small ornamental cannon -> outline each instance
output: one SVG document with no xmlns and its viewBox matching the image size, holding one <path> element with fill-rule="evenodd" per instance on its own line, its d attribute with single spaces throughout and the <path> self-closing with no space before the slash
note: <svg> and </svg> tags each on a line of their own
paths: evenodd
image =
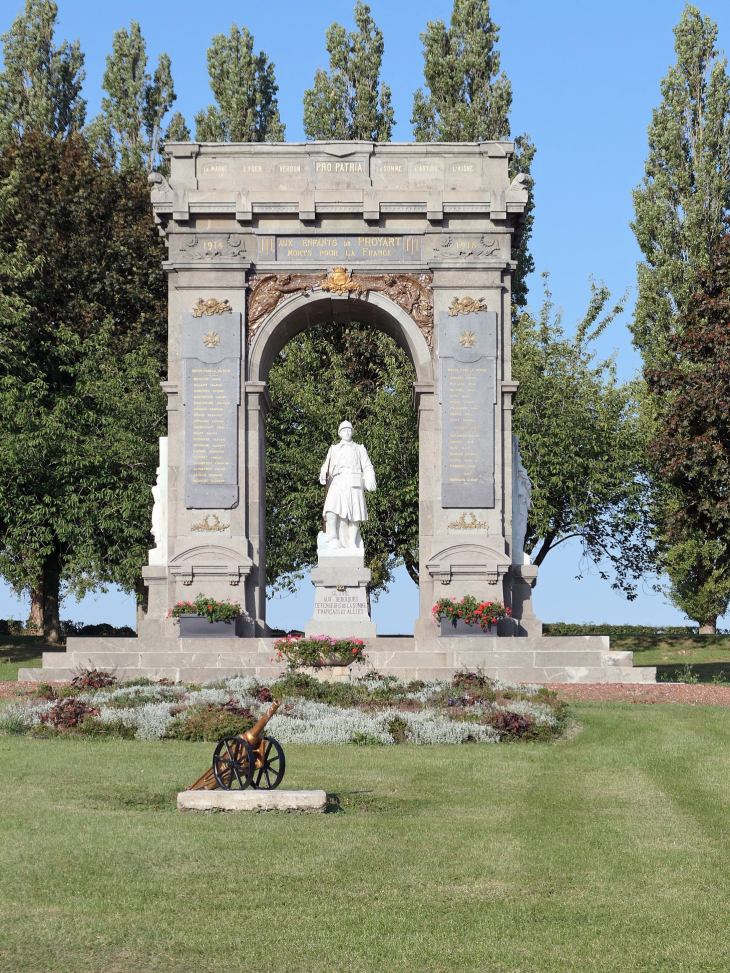
<svg viewBox="0 0 730 973">
<path fill-rule="evenodd" d="M 281 702 L 275 700 L 267 713 L 262 716 L 252 729 L 240 736 L 222 739 L 217 745 L 213 757 L 212 767 L 187 790 L 211 790 L 219 787 L 228 790 L 245 789 L 250 786 L 256 789 L 274 789 L 282 782 L 285 770 L 285 759 L 283 749 L 274 738 L 261 735 L 264 729 L 279 707 Z"/>
</svg>

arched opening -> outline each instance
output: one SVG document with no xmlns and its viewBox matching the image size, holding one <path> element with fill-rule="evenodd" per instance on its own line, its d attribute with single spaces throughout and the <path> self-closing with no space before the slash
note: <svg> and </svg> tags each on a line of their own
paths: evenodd
<svg viewBox="0 0 730 973">
<path fill-rule="evenodd" d="M 338 441 L 337 430 L 341 420 L 347 418 L 355 425 L 355 439 L 365 445 L 376 470 L 379 490 L 367 495 L 369 520 L 363 527 L 366 565 L 372 570 L 371 588 L 375 597 L 391 583 L 395 567 L 402 564 L 417 585 L 419 568 L 419 421 L 414 407 L 413 384 L 432 380 L 431 353 L 427 337 L 410 317 L 384 295 L 370 293 L 363 300 L 314 293 L 290 298 L 263 322 L 252 340 L 248 361 L 249 382 L 267 385 L 271 403 L 266 423 L 265 475 L 259 477 L 261 506 L 266 508 L 266 579 L 270 590 L 293 589 L 317 562 L 317 534 L 321 527 L 324 492 L 318 477 L 329 446 Z"/>
</svg>

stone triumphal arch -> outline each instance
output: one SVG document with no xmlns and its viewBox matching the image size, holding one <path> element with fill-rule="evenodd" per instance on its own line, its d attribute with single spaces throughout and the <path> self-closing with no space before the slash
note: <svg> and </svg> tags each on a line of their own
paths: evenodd
<svg viewBox="0 0 730 973">
<path fill-rule="evenodd" d="M 167 381 L 168 436 L 161 441 L 152 525 L 156 544 L 143 571 L 150 602 L 135 639 L 69 639 L 66 656 L 44 657 L 44 670 L 27 670 L 24 678 L 59 678 L 79 665 L 116 666 L 118 673 L 196 680 L 237 672 L 272 675 L 266 615 L 265 423 L 270 403 L 266 379 L 275 356 L 294 335 L 318 321 L 371 323 L 393 337 L 407 352 L 417 373 L 412 392 L 419 428 L 420 608 L 413 639 L 374 639 L 367 654 L 378 669 L 411 678 L 447 675 L 460 666 L 481 666 L 491 675 L 531 681 L 621 681 L 651 678 L 652 670 L 631 670 L 631 653 L 609 653 L 607 639 L 543 639 L 530 602 L 538 571 L 522 552 L 529 486 L 512 433 L 512 408 L 517 386 L 511 375 L 510 336 L 511 285 L 528 196 L 528 177 L 508 175 L 513 143 L 445 144 L 384 144 L 365 142 L 319 142 L 303 144 L 167 144 L 171 175 L 151 174 L 153 215 L 166 242 L 169 289 L 169 371 Z M 199 594 L 241 601 L 253 620 L 242 639 L 182 639 L 168 612 L 173 604 Z M 503 598 L 514 616 L 500 625 L 500 638 L 442 638 L 430 611 L 439 596 Z M 313 584 L 337 586 L 332 570 Z"/>
<path fill-rule="evenodd" d="M 199 588 L 214 595 L 239 596 L 256 622 L 256 635 L 266 634 L 265 557 L 265 423 L 269 400 L 265 382 L 273 360 L 288 340 L 311 324 L 326 321 L 371 323 L 393 337 L 409 356 L 415 368 L 414 407 L 418 410 L 420 457 L 420 605 L 416 636 L 437 634 L 430 611 L 437 596 L 494 593 L 508 602 L 530 630 L 529 591 L 537 571 L 513 551 L 511 406 L 516 387 L 510 376 L 510 299 L 514 249 L 519 241 L 527 198 L 526 177 L 508 178 L 512 143 L 437 145 L 332 142 L 291 145 L 171 144 L 171 177 L 153 176 L 152 204 L 168 246 L 169 307 L 168 456 L 166 548 L 144 572 L 150 598 L 145 630 L 163 636 L 172 623 L 164 618 L 170 604 Z"/>
</svg>

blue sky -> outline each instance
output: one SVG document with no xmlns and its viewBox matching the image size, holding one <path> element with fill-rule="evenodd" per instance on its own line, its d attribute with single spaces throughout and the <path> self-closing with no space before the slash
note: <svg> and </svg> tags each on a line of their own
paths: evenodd
<svg viewBox="0 0 730 973">
<path fill-rule="evenodd" d="M 629 225 L 632 215 L 631 191 L 641 180 L 647 148 L 646 133 L 652 110 L 660 101 L 659 83 L 674 59 L 672 30 L 685 4 L 676 0 L 615 0 L 611 2 L 523 0 L 493 0 L 492 17 L 499 26 L 502 66 L 513 86 L 512 134 L 529 132 L 538 149 L 533 171 L 536 182 L 536 220 L 532 247 L 537 271 L 531 292 L 531 304 L 540 306 L 540 271 L 549 270 L 555 303 L 563 307 L 565 327 L 571 328 L 587 306 L 589 274 L 604 280 L 616 295 L 633 286 L 639 254 Z M 193 129 L 193 114 L 211 100 L 205 54 L 212 34 L 229 31 L 232 21 L 247 27 L 276 66 L 280 110 L 288 141 L 303 141 L 301 98 L 318 66 L 328 66 L 324 32 L 335 19 L 352 29 L 354 0 L 305 3 L 282 0 L 253 4 L 219 0 L 214 4 L 180 0 L 168 5 L 129 0 L 104 5 L 95 0 L 59 0 L 59 38 L 80 39 L 86 62 L 89 118 L 100 109 L 102 76 L 114 31 L 136 19 L 146 40 L 152 71 L 160 51 L 170 54 L 178 99 L 176 105 Z M 545 620 L 682 624 L 683 616 L 648 592 L 630 604 L 593 575 L 578 581 L 580 551 L 567 544 L 547 557 L 535 593 L 536 612 Z M 386 40 L 382 78 L 391 87 L 396 118 L 395 141 L 412 140 L 411 113 L 413 91 L 422 84 L 422 46 L 418 36 L 429 20 L 450 20 L 451 0 L 372 0 L 371 11 Z M 404 575 L 375 608 L 380 631 L 406 631 L 402 619 L 417 612 L 416 588 Z M 111 593 L 77 605 L 71 600 L 62 615 L 76 619 L 133 622 L 133 602 Z M 600 353 L 618 351 L 619 375 L 628 379 L 639 365 L 623 316 L 601 338 Z M 313 604 L 313 589 L 307 584 L 301 595 L 271 605 L 273 624 L 305 624 Z M 718 23 L 720 49 L 730 41 L 730 7 L 725 0 L 710 0 L 699 8 Z M 0 0 L 0 31 L 6 31 L 20 7 L 20 0 Z M 7 593 L 0 592 L 0 617 L 22 617 L 25 610 Z"/>
</svg>

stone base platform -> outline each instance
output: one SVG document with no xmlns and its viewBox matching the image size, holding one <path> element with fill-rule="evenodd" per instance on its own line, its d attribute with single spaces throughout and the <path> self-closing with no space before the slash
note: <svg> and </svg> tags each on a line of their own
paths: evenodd
<svg viewBox="0 0 730 973">
<path fill-rule="evenodd" d="M 326 809 L 326 794 L 325 790 L 300 791 L 274 790 L 248 790 L 242 791 L 210 790 L 184 791 L 177 795 L 177 808 L 181 811 L 208 811 L 231 812 L 276 810 L 281 811 L 295 811 L 309 813 L 323 813 Z"/>
<path fill-rule="evenodd" d="M 370 665 L 379 672 L 405 679 L 449 679 L 459 670 L 480 668 L 488 677 L 519 683 L 655 683 L 655 667 L 633 668 L 633 652 L 611 652 L 609 636 L 572 636 L 568 637 L 401 638 L 387 637 L 370 640 L 365 650 Z M 83 669 L 96 668 L 114 671 L 118 678 L 127 679 L 144 676 L 154 680 L 165 678 L 172 682 L 202 682 L 234 675 L 248 675 L 271 681 L 285 672 L 285 664 L 274 662 L 273 639 L 95 638 L 68 638 L 66 652 L 43 653 L 43 669 L 20 669 L 18 679 L 35 682 L 69 681 Z M 320 678 L 358 676 L 366 671 L 364 667 L 355 666 L 338 674 L 320 669 Z"/>
</svg>

